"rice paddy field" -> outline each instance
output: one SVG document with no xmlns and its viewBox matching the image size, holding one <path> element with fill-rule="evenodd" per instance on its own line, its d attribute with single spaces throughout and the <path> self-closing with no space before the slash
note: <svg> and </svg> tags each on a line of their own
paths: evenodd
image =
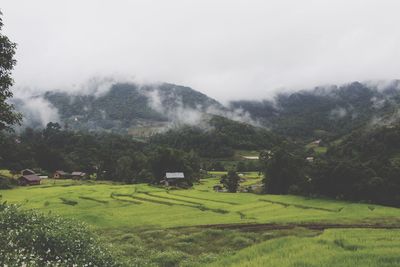
<svg viewBox="0 0 400 267">
<path fill-rule="evenodd" d="M 400 266 L 400 230 L 394 229 L 400 225 L 400 209 L 369 204 L 354 203 L 324 199 L 314 199 L 297 196 L 265 195 L 249 193 L 221 193 L 213 190 L 223 172 L 213 172 L 211 178 L 203 180 L 191 189 L 173 190 L 142 184 L 129 185 L 105 182 L 58 180 L 48 179 L 39 186 L 21 187 L 9 190 L 0 190 L 1 201 L 18 204 L 24 209 L 35 209 L 50 214 L 55 214 L 85 222 L 91 226 L 105 241 L 113 246 L 117 254 L 130 266 L 328 266 Z M 242 187 L 260 183 L 261 177 L 256 173 L 243 173 Z M 365 227 L 392 229 L 355 229 Z M 332 224 L 338 229 L 329 229 Z M 314 225 L 323 227 L 308 227 Z M 354 229 L 342 229 L 349 227 Z"/>
</svg>

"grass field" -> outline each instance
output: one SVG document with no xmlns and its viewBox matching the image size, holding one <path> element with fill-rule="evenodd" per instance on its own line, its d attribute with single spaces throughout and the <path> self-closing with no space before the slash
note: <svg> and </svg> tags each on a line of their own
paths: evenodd
<svg viewBox="0 0 400 267">
<path fill-rule="evenodd" d="M 348 266 L 357 261 L 346 260 L 354 255 L 354 260 L 363 257 L 364 253 L 371 254 L 374 247 L 374 238 L 382 240 L 384 246 L 379 252 L 382 257 L 391 254 L 393 248 L 400 252 L 399 232 L 395 230 L 327 230 L 317 237 L 315 231 L 294 229 L 286 231 L 264 231 L 260 234 L 253 234 L 235 230 L 200 228 L 195 226 L 222 224 L 251 224 L 256 223 L 301 224 L 308 223 L 400 225 L 400 209 L 376 205 L 355 203 L 323 199 L 312 199 L 298 196 L 260 195 L 248 193 L 219 193 L 212 191 L 223 172 L 214 172 L 214 178 L 204 179 L 190 190 L 169 190 L 144 184 L 128 185 L 106 182 L 84 182 L 68 180 L 45 180 L 41 186 L 24 187 L 8 190 L 0 190 L 1 201 L 20 204 L 24 209 L 36 209 L 46 213 L 56 214 L 86 222 L 108 242 L 114 245 L 119 254 L 131 265 L 164 266 L 156 260 L 168 258 L 172 264 L 166 266 L 205 264 L 217 261 L 216 266 L 313 266 L 294 261 L 298 257 L 306 259 L 320 247 L 321 252 L 315 266 L 347 266 L 345 265 L 333 265 L 328 261 L 332 255 L 340 255 Z M 243 186 L 261 182 L 258 173 L 242 173 L 246 179 Z M 360 249 L 348 251 L 337 245 L 341 239 L 345 245 L 360 242 Z M 283 247 L 290 256 L 281 264 L 265 265 L 266 262 L 278 263 L 282 260 L 277 249 Z M 166 243 L 164 248 L 156 250 L 160 243 Z M 246 255 L 251 255 L 251 261 L 243 261 Z M 227 255 L 244 248 L 233 257 Z M 196 248 L 186 252 L 188 246 Z M 397 257 L 388 263 L 399 261 Z M 263 251 L 270 252 L 267 257 Z M 150 257 L 154 261 L 146 262 Z M 387 266 L 373 264 L 369 266 Z M 364 241 L 362 233 L 367 237 Z"/>
<path fill-rule="evenodd" d="M 240 267 L 263 266 L 274 266 L 287 267 L 292 266 L 305 267 L 322 266 L 327 267 L 332 266 L 351 267 L 355 266 L 372 267 L 377 267 L 400 266 L 400 230 L 373 230 L 354 229 L 350 230 L 326 230 L 320 235 L 312 237 L 298 236 L 285 237 L 264 242 L 247 248 L 234 255 L 215 262 L 209 266 L 234 266 Z"/>
<path fill-rule="evenodd" d="M 107 183 L 83 182 L 67 180 L 48 180 L 40 186 L 20 187 L 16 189 L 0 191 L 3 201 L 21 204 L 24 209 L 38 209 L 47 213 L 50 212 L 84 221 L 97 228 L 104 228 L 127 227 L 149 225 L 156 227 L 192 226 L 210 224 L 243 223 L 269 223 L 330 222 L 334 223 L 375 222 L 396 223 L 400 222 L 400 209 L 367 204 L 357 204 L 348 202 L 318 199 L 309 199 L 297 196 L 261 195 L 246 193 L 217 193 L 213 191 L 212 186 L 218 183 L 219 177 L 204 180 L 192 189 L 186 190 L 173 190 L 167 191 L 163 188 L 143 184 L 133 185 L 127 185 Z"/>
</svg>

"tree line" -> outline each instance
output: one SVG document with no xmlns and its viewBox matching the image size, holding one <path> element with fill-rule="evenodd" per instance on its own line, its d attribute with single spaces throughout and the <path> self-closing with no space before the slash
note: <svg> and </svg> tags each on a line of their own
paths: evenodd
<svg viewBox="0 0 400 267">
<path fill-rule="evenodd" d="M 314 155 L 315 159 L 311 162 L 306 160 L 309 152 L 300 147 L 294 148 L 283 145 L 274 147 L 271 151 L 261 153 L 260 162 L 265 173 L 264 184 L 266 193 L 281 194 L 296 194 L 316 196 L 325 196 L 333 198 L 376 203 L 395 206 L 400 206 L 400 156 L 398 152 L 400 148 L 399 142 L 400 138 L 400 126 L 393 125 L 388 127 L 378 127 L 374 129 L 361 129 L 354 132 L 337 144 L 330 146 L 326 154 L 318 156 Z"/>
<path fill-rule="evenodd" d="M 182 171 L 190 180 L 195 180 L 199 177 L 200 161 L 195 153 L 187 153 L 183 151 L 163 146 L 136 141 L 129 136 L 104 133 L 74 132 L 62 129 L 58 123 L 49 123 L 45 129 L 35 129 L 27 128 L 19 134 L 4 132 L 0 134 L 0 167 L 16 171 L 27 168 L 38 168 L 50 174 L 56 170 L 73 171 L 81 171 L 91 174 L 99 179 L 135 183 L 140 182 L 157 183 L 164 178 L 165 172 L 170 172 Z"/>
</svg>

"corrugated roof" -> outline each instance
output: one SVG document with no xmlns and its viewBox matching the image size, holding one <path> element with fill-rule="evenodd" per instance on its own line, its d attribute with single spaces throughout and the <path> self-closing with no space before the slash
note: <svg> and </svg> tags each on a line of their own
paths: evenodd
<svg viewBox="0 0 400 267">
<path fill-rule="evenodd" d="M 169 179 L 181 179 L 185 178 L 184 175 L 184 173 L 182 172 L 167 172 L 166 174 L 166 178 Z"/>
<path fill-rule="evenodd" d="M 40 177 L 34 174 L 30 174 L 32 175 L 24 175 L 20 177 L 23 178 L 29 181 L 40 181 L 41 179 Z"/>
<path fill-rule="evenodd" d="M 86 174 L 83 172 L 72 172 L 72 176 L 83 176 Z"/>
</svg>

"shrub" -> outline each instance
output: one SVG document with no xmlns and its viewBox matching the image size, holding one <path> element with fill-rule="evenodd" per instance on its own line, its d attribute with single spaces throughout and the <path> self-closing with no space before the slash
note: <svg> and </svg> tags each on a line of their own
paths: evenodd
<svg viewBox="0 0 400 267">
<path fill-rule="evenodd" d="M 113 266 L 118 266 L 117 262 L 113 260 L 111 253 L 105 248 L 101 246 L 99 242 L 84 224 L 69 220 L 63 219 L 57 216 L 46 216 L 33 211 L 21 211 L 14 205 L 0 204 L 0 262 L 5 266 Z"/>
<path fill-rule="evenodd" d="M 10 189 L 17 185 L 17 181 L 15 179 L 3 177 L 0 177 L 0 189 Z"/>
<path fill-rule="evenodd" d="M 171 267 L 178 266 L 180 262 L 184 261 L 182 260 L 188 259 L 188 255 L 182 252 L 178 251 L 163 251 L 154 256 L 153 261 L 154 262 L 159 266 L 164 267 Z"/>
</svg>

